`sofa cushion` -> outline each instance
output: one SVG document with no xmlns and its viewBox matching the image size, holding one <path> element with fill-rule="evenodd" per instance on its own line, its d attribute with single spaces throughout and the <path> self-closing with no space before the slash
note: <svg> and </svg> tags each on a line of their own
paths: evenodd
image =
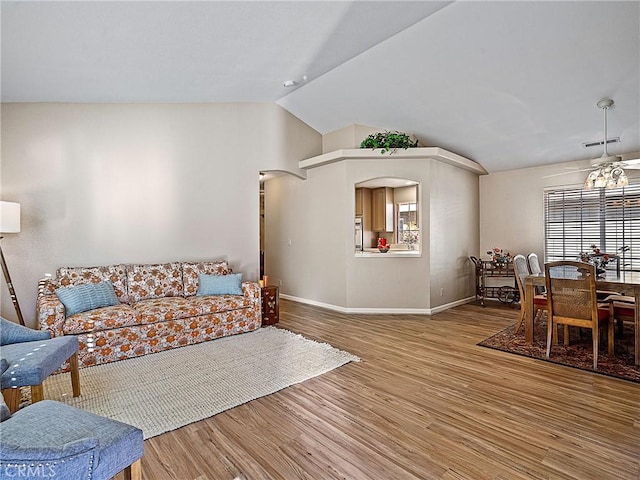
<svg viewBox="0 0 640 480">
<path fill-rule="evenodd" d="M 98 308 L 117 305 L 120 303 L 116 295 L 113 287 L 110 281 L 103 281 L 105 282 L 94 283 L 58 288 L 55 292 L 59 299 L 65 306 L 66 317 L 74 314 L 91 310 Z"/>
<path fill-rule="evenodd" d="M 100 308 L 76 314 L 69 317 L 64 321 L 63 330 L 63 334 L 76 334 L 108 330 L 116 328 L 135 325 L 139 323 L 136 312 L 131 306 L 124 304 Z"/>
<path fill-rule="evenodd" d="M 200 315 L 204 315 L 212 313 L 224 312 L 232 310 L 248 308 L 251 306 L 251 302 L 249 298 L 244 296 L 240 297 L 236 295 L 215 295 L 211 296 L 197 296 L 189 297 L 188 301 L 193 307 L 197 309 Z"/>
<path fill-rule="evenodd" d="M 173 263 L 140 265 L 138 264 L 127 265 L 127 277 L 129 298 L 132 303 L 138 302 L 147 299 L 182 296 L 183 286 L 181 265 L 178 261 Z"/>
<path fill-rule="evenodd" d="M 161 298 L 143 300 L 132 305 L 137 314 L 138 324 L 148 324 L 171 320 L 175 320 L 199 315 L 199 311 L 186 299 L 182 297 L 167 297 Z"/>
<path fill-rule="evenodd" d="M 121 264 L 116 265 L 89 267 L 62 267 L 58 269 L 56 279 L 49 282 L 47 282 L 56 288 L 82 284 L 97 283 L 108 280 L 112 283 L 116 295 L 120 302 L 128 304 L 129 300 L 127 289 L 127 278 L 125 265 Z"/>
<path fill-rule="evenodd" d="M 242 282 L 242 273 L 237 274 L 219 275 L 199 275 L 199 286 L 197 296 L 214 295 L 243 295 L 241 284 Z"/>
<path fill-rule="evenodd" d="M 184 286 L 184 296 L 189 297 L 197 294 L 199 284 L 198 274 L 213 275 L 224 275 L 231 273 L 231 269 L 226 261 L 217 261 L 215 262 L 183 262 L 182 265 L 183 280 Z"/>
</svg>

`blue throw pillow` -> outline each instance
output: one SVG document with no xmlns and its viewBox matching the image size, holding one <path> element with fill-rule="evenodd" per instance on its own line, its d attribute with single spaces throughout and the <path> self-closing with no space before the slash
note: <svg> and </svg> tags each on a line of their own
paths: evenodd
<svg viewBox="0 0 640 480">
<path fill-rule="evenodd" d="M 104 307 L 117 305 L 120 303 L 115 293 L 112 283 L 109 280 L 94 284 L 86 284 L 68 287 L 62 287 L 55 290 L 56 294 L 65 307 L 67 317 L 82 312 Z"/>
<path fill-rule="evenodd" d="M 198 274 L 199 284 L 197 295 L 199 296 L 214 295 L 243 295 L 242 286 L 242 273 L 236 273 L 238 274 L 216 275 L 208 275 Z"/>
</svg>

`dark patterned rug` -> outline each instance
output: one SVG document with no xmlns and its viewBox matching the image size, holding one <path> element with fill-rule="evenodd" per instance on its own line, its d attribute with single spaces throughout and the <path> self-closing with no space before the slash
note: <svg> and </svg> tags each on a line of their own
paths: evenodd
<svg viewBox="0 0 640 480">
<path fill-rule="evenodd" d="M 534 344 L 526 344 L 524 336 L 524 325 L 517 334 L 513 333 L 515 324 L 482 341 L 478 345 L 521 355 L 593 372 L 593 360 L 591 331 L 587 329 L 570 328 L 570 343 L 567 347 L 563 345 L 563 339 L 562 326 L 560 329 L 558 345 L 552 345 L 550 359 L 546 360 L 546 346 L 547 324 L 546 317 L 544 314 L 536 319 L 534 326 Z M 594 372 L 640 383 L 640 367 L 634 366 L 634 332 L 632 324 L 625 322 L 623 334 L 620 335 L 616 326 L 615 345 L 615 351 L 613 356 L 607 355 L 606 338 L 606 332 L 601 329 L 602 335 L 599 349 L 598 368 Z"/>
</svg>

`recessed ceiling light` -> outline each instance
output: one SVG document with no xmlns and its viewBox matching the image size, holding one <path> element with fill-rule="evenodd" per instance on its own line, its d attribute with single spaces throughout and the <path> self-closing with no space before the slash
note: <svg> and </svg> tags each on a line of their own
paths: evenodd
<svg viewBox="0 0 640 480">
<path fill-rule="evenodd" d="M 296 85 L 297 85 L 298 82 L 294 80 L 285 80 L 283 84 L 284 87 L 292 87 Z"/>
</svg>

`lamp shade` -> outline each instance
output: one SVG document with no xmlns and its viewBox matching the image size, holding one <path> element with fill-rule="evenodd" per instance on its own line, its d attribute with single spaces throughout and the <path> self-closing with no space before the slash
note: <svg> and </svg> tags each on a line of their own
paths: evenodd
<svg viewBox="0 0 640 480">
<path fill-rule="evenodd" d="M 20 233 L 20 204 L 16 202 L 12 202 L 0 201 L 0 233 Z"/>
</svg>

